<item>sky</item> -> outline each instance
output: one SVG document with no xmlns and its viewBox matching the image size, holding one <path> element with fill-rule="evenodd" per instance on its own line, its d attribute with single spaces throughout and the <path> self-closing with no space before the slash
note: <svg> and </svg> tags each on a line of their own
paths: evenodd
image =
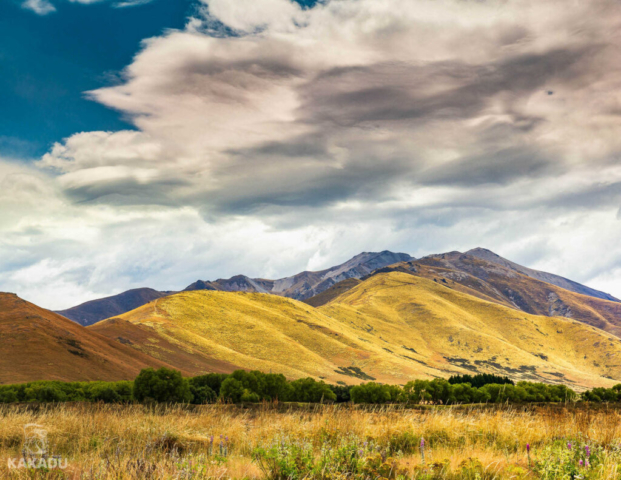
<svg viewBox="0 0 621 480">
<path fill-rule="evenodd" d="M 483 247 L 526 266 L 557 273 L 621 298 L 621 5 L 617 0 L 336 0 L 313 2 L 280 0 L 6 0 L 0 3 L 0 288 L 47 308 L 60 309 L 140 286 L 175 291 L 197 280 L 224 278 L 241 273 L 254 277 L 275 278 L 336 265 L 363 251 L 393 250 L 416 256 Z"/>
</svg>

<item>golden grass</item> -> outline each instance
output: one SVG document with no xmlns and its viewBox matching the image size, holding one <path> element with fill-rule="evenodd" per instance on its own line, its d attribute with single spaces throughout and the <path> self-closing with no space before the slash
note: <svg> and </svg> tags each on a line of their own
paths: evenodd
<svg viewBox="0 0 621 480">
<path fill-rule="evenodd" d="M 64 477 L 52 474 L 42 478 L 99 479 L 263 478 L 251 455 L 256 448 L 278 442 L 310 441 L 317 453 L 323 444 L 334 445 L 338 439 L 349 438 L 373 442 L 384 447 L 391 445 L 399 466 L 406 471 L 405 478 L 413 478 L 423 468 L 419 448 L 420 437 L 426 438 L 426 469 L 431 463 L 446 461 L 454 471 L 466 459 L 478 459 L 483 465 L 485 478 L 538 478 L 529 470 L 525 447 L 528 442 L 532 447 L 531 460 L 536 461 L 545 447 L 555 441 L 582 438 L 592 446 L 605 445 L 607 454 L 596 478 L 611 479 L 619 477 L 617 447 L 621 439 L 621 413 L 614 409 L 591 410 L 586 407 L 537 407 L 528 410 L 505 407 L 462 407 L 420 410 L 384 407 L 370 410 L 346 406 L 320 406 L 305 408 L 273 408 L 262 406 L 247 410 L 238 407 L 217 405 L 193 409 L 178 407 L 151 409 L 139 406 L 78 405 L 42 406 L 37 411 L 21 406 L 0 407 L 0 479 L 37 478 L 24 470 L 9 470 L 6 459 L 21 456 L 24 424 L 35 423 L 48 429 L 50 453 L 67 458 L 69 465 Z M 225 459 L 208 454 L 211 434 L 217 444 L 221 435 L 229 437 L 229 451 Z M 201 475 L 190 476 L 190 466 Z"/>
</svg>

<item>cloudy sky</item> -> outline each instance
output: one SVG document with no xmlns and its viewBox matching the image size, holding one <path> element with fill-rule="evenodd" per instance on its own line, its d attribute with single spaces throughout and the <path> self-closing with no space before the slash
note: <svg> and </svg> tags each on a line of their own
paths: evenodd
<svg viewBox="0 0 621 480">
<path fill-rule="evenodd" d="M 483 246 L 524 265 L 557 273 L 621 297 L 621 4 L 614 0 L 328 0 L 316 3 L 286 0 L 8 0 L 0 7 L 0 288 L 49 308 L 62 308 L 138 286 L 177 290 L 196 280 L 243 274 L 273 278 L 341 263 L 361 251 L 394 250 L 417 256 Z"/>
</svg>

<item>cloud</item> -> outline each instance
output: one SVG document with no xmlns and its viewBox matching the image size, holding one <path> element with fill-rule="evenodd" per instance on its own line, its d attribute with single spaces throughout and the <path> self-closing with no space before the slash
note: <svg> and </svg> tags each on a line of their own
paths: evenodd
<svg viewBox="0 0 621 480">
<path fill-rule="evenodd" d="M 154 0 L 130 0 L 128 1 L 118 2 L 113 5 L 114 8 L 126 8 L 144 5 L 151 3 Z"/>
<path fill-rule="evenodd" d="M 621 170 L 617 167 L 621 143 L 621 64 L 617 61 L 621 12 L 615 0 L 600 0 L 567 6 L 557 0 L 515 0 L 504 2 L 449 0 L 330 0 L 306 10 L 290 0 L 205 0 L 186 28 L 146 40 L 118 84 L 87 93 L 91 99 L 117 111 L 134 124 L 134 130 L 115 132 L 80 132 L 58 143 L 37 163 L 52 205 L 60 205 L 42 225 L 36 210 L 6 228 L 18 246 L 33 239 L 49 239 L 45 246 L 29 248 L 16 265 L 38 265 L 42 276 L 54 276 L 75 287 L 75 299 L 138 285 L 179 289 L 192 280 L 242 272 L 262 276 L 288 275 L 307 266 L 307 258 L 322 259 L 326 267 L 364 250 L 391 248 L 417 255 L 484 245 L 512 258 L 621 294 L 621 273 L 606 273 L 606 260 L 616 265 L 621 253 L 614 240 L 621 233 L 617 213 L 621 204 Z M 86 224 L 76 239 L 62 238 L 57 229 Z M 84 250 L 78 262 L 67 251 Z"/>
<path fill-rule="evenodd" d="M 56 11 L 56 8 L 47 0 L 25 0 L 22 4 L 22 8 L 28 9 L 34 12 L 39 15 L 46 15 Z"/>
<path fill-rule="evenodd" d="M 23 8 L 31 10 L 39 15 L 46 15 L 56 11 L 56 7 L 48 0 L 25 0 L 22 4 Z M 155 0 L 128 0 L 114 3 L 112 8 L 126 8 L 145 5 Z M 89 5 L 106 2 L 108 0 L 68 0 L 72 3 L 78 3 L 84 5 Z"/>
</svg>

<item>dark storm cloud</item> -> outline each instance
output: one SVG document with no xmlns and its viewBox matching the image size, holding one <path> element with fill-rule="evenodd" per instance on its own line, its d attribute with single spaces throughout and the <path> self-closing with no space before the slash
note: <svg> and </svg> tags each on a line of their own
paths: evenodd
<svg viewBox="0 0 621 480">
<path fill-rule="evenodd" d="M 490 183 L 495 184 L 506 184 L 522 178 L 533 178 L 560 173 L 562 170 L 555 159 L 546 158 L 539 152 L 525 146 L 511 148 L 498 151 L 491 151 L 481 154 L 460 159 L 441 166 L 433 168 L 419 175 L 419 180 L 422 184 L 435 185 L 446 185 L 473 186 Z"/>
<path fill-rule="evenodd" d="M 580 69 L 582 63 L 598 50 L 596 46 L 573 49 L 558 49 L 540 54 L 527 54 L 486 64 L 470 65 L 458 61 L 434 63 L 418 66 L 401 63 L 385 63 L 353 68 L 340 68 L 323 73 L 301 89 L 302 104 L 299 115 L 310 123 L 334 123 L 341 126 L 352 126 L 372 122 L 406 122 L 422 124 L 441 119 L 466 119 L 478 116 L 496 95 L 507 93 L 507 107 L 535 91 L 550 87 L 559 82 L 572 81 L 582 73 Z M 530 119 L 528 125 L 537 119 Z"/>
</svg>

